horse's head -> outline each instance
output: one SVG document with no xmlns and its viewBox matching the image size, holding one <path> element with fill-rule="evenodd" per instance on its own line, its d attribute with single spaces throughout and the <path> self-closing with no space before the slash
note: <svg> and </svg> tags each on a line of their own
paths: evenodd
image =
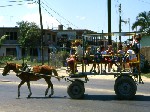
<svg viewBox="0 0 150 112">
<path fill-rule="evenodd" d="M 5 67 L 4 68 L 2 75 L 4 76 L 9 75 L 7 73 L 11 70 L 12 70 L 16 73 L 19 73 L 19 69 L 22 68 L 22 65 L 21 65 L 14 63 L 7 63 Z"/>
<path fill-rule="evenodd" d="M 7 74 L 10 70 L 10 65 L 11 64 L 7 63 L 4 68 L 3 71 L 2 75 L 4 76 L 8 75 Z"/>
</svg>

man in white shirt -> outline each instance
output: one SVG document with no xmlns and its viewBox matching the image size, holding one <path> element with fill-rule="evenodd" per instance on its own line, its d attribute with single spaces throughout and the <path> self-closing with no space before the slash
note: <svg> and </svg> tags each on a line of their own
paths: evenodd
<svg viewBox="0 0 150 112">
<path fill-rule="evenodd" d="M 83 50 L 81 46 L 82 45 L 78 45 L 76 49 L 76 53 L 74 54 L 76 54 L 79 61 L 83 60 L 82 59 L 83 54 Z"/>
</svg>

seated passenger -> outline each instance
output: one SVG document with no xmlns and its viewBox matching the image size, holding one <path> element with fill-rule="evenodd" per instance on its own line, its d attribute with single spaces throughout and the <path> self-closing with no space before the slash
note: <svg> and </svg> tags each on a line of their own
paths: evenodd
<svg viewBox="0 0 150 112">
<path fill-rule="evenodd" d="M 105 60 L 109 63 L 108 66 L 108 72 L 112 71 L 112 66 L 114 61 L 112 57 L 113 56 L 111 56 L 107 57 L 107 60 Z M 108 48 L 108 50 L 106 50 L 108 56 L 109 55 L 114 55 L 114 52 L 112 48 L 112 45 L 109 45 Z"/>
<path fill-rule="evenodd" d="M 70 68 L 72 74 L 73 74 L 77 71 L 76 62 L 74 55 L 70 55 L 70 57 L 66 59 L 67 61 L 67 63 Z"/>
<path fill-rule="evenodd" d="M 76 41 L 75 44 L 76 48 L 77 47 L 75 51 L 75 54 L 69 55 L 71 56 L 67 59 L 67 63 L 70 68 L 72 74 L 73 74 L 78 71 L 77 68 L 77 63 L 75 62 L 80 61 L 82 61 L 83 52 L 80 41 Z"/>
<path fill-rule="evenodd" d="M 92 48 L 88 47 L 85 53 L 84 63 L 85 62 L 87 64 L 92 63 L 90 62 L 94 62 L 93 61 L 92 57 L 89 56 L 92 55 L 91 50 L 91 49 Z"/>
<path fill-rule="evenodd" d="M 80 42 L 76 42 L 76 48 L 77 46 L 75 54 L 77 58 L 77 61 L 82 61 L 83 51 L 82 46 L 81 48 L 81 43 Z"/>
<path fill-rule="evenodd" d="M 102 55 L 101 56 L 100 48 L 97 48 L 97 51 L 95 55 L 94 53 L 94 60 L 95 64 L 94 62 L 93 65 L 90 71 L 91 73 L 92 71 L 95 72 L 97 71 L 95 70 L 96 68 L 96 64 L 97 62 L 98 73 L 100 73 L 100 70 L 98 62 L 99 63 L 100 63 Z M 93 69 L 94 67 L 94 71 Z"/>
<path fill-rule="evenodd" d="M 107 55 L 107 51 L 105 49 L 103 45 L 101 48 L 101 54 L 103 55 Z M 103 57 L 102 55 L 102 62 L 103 62 L 107 61 L 105 60 L 105 56 Z"/>
<path fill-rule="evenodd" d="M 107 64 L 105 62 L 107 61 L 107 58 L 104 56 L 102 56 L 102 58 L 101 62 L 104 63 L 105 63 L 105 68 L 105 69 L 101 71 L 104 73 L 106 73 L 106 68 Z M 107 55 L 107 53 L 103 45 L 101 48 L 101 54 L 103 55 Z"/>
<path fill-rule="evenodd" d="M 137 61 L 137 59 L 136 55 L 133 50 L 132 50 L 130 45 L 127 45 L 126 48 L 126 57 L 125 55 L 126 62 L 133 62 Z M 130 70 L 132 73 L 133 68 L 133 64 L 131 63 L 129 63 Z"/>
<path fill-rule="evenodd" d="M 118 49 L 117 54 L 119 54 L 119 56 L 117 56 L 117 60 L 118 62 L 123 61 L 121 59 L 123 58 L 125 53 L 122 49 L 123 46 L 121 45 L 119 45 Z"/>
</svg>

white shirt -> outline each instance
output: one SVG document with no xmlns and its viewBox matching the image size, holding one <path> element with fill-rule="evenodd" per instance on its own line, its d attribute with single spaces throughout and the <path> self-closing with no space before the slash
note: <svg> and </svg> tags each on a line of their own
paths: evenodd
<svg viewBox="0 0 150 112">
<path fill-rule="evenodd" d="M 127 54 L 129 54 L 129 60 L 132 60 L 136 58 L 136 56 L 133 50 L 129 49 L 128 51 L 127 49 Z"/>
<path fill-rule="evenodd" d="M 79 45 L 76 49 L 76 54 L 80 56 L 82 56 L 83 55 L 83 51 L 81 46 Z"/>
</svg>

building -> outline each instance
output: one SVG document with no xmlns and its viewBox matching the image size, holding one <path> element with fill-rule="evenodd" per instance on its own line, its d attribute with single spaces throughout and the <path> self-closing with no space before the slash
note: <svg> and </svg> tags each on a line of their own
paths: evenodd
<svg viewBox="0 0 150 112">
<path fill-rule="evenodd" d="M 48 58 L 48 52 L 52 52 L 56 50 L 57 49 L 61 50 L 63 47 L 63 49 L 71 45 L 67 44 L 73 40 L 78 39 L 82 39 L 83 32 L 84 33 L 97 33 L 90 30 L 84 29 L 73 29 L 70 27 L 66 29 L 63 29 L 63 25 L 59 25 L 57 30 L 49 29 L 44 29 L 43 32 L 44 32 L 43 37 L 43 52 L 44 60 L 47 60 Z M 38 60 L 41 60 L 41 45 L 38 46 L 40 47 L 32 48 L 31 48 L 27 51 L 26 52 L 24 47 L 23 49 L 20 44 L 19 45 L 17 38 L 18 40 L 19 34 L 19 28 L 17 27 L 0 27 L 0 37 L 4 36 L 2 35 L 7 35 L 7 37 L 6 39 L 0 48 L 0 56 L 12 56 L 18 58 L 16 59 L 20 59 L 24 56 L 27 56 L 27 54 Z M 107 46 L 107 39 L 99 40 L 98 45 L 105 44 L 103 45 Z M 39 41 L 41 41 L 40 39 Z"/>
<path fill-rule="evenodd" d="M 17 41 L 18 37 L 19 33 L 18 35 L 18 29 L 19 31 L 18 27 L 0 27 L 0 37 L 4 36 L 2 35 L 7 35 L 6 40 L 6 42 L 5 40 L 3 44 L 0 48 L 0 56 L 14 56 L 19 58 L 21 55 L 19 51 L 18 53 L 19 47 L 20 46 Z"/>
</svg>

